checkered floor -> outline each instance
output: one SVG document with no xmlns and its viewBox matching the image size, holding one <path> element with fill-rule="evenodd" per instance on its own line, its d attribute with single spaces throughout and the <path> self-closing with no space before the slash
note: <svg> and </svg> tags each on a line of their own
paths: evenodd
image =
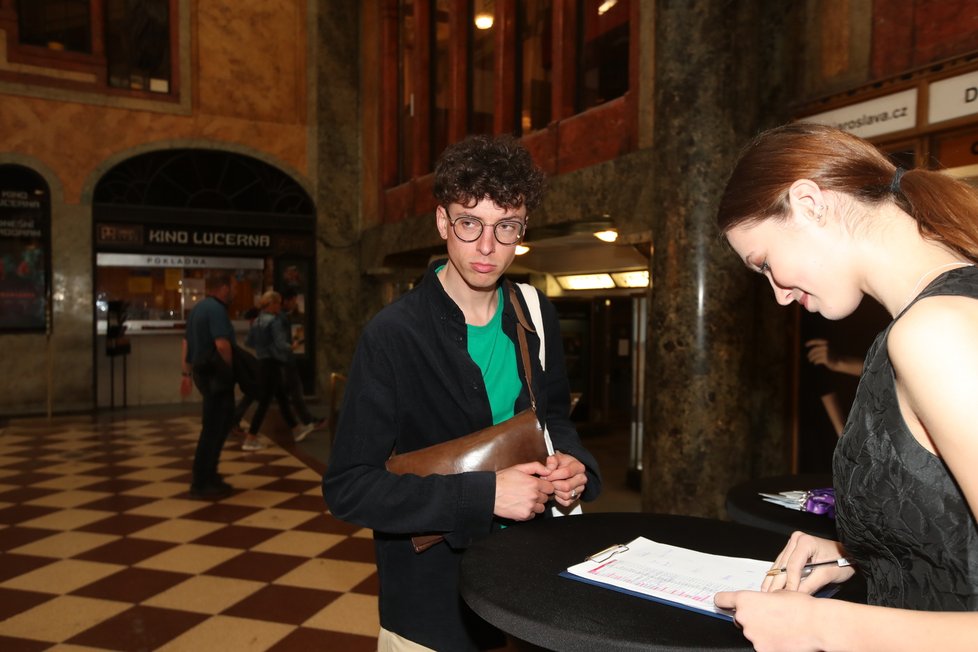
<svg viewBox="0 0 978 652">
<path fill-rule="evenodd" d="M 371 532 L 333 519 L 325 510 L 320 487 L 321 465 L 287 443 L 247 454 L 232 440 L 224 450 L 219 469 L 236 492 L 217 503 L 189 499 L 190 469 L 199 427 L 198 414 L 101 419 L 86 417 L 12 421 L 0 433 L 0 650 L 231 650 L 242 651 L 375 650 L 378 622 L 376 601 L 377 585 Z"/>
</svg>

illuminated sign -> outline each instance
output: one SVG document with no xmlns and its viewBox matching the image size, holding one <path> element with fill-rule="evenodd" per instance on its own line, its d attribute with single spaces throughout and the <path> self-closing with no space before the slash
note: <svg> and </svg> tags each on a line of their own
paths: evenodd
<svg viewBox="0 0 978 652">
<path fill-rule="evenodd" d="M 969 73 L 934 82 L 929 85 L 928 100 L 928 123 L 934 123 L 971 115 L 978 113 L 978 72 Z"/>
<path fill-rule="evenodd" d="M 867 138 L 915 128 L 917 120 L 917 89 L 915 88 L 802 118 L 803 121 L 829 125 L 837 127 L 860 137 Z"/>
</svg>

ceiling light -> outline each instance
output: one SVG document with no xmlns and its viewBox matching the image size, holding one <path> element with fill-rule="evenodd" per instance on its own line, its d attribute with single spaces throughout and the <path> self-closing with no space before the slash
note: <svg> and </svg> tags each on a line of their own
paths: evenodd
<svg viewBox="0 0 978 652">
<path fill-rule="evenodd" d="M 617 0 L 605 0 L 598 6 L 597 12 L 599 15 L 603 15 L 611 9 L 617 4 Z"/>
<path fill-rule="evenodd" d="M 606 273 L 600 273 L 596 274 L 589 274 L 557 276 L 557 281 L 563 290 L 583 290 L 606 289 L 614 288 L 615 284 L 610 275 Z"/>
<path fill-rule="evenodd" d="M 616 241 L 618 237 L 618 232 L 614 229 L 607 229 L 603 230 L 592 233 L 598 239 L 608 243 L 612 243 Z"/>
<path fill-rule="evenodd" d="M 494 23 L 494 18 L 492 13 L 486 12 L 481 12 L 476 15 L 474 21 L 476 28 L 482 30 L 486 30 L 491 29 Z"/>
<path fill-rule="evenodd" d="M 521 244 L 517 244 L 515 250 L 515 255 L 518 256 L 526 254 L 530 251 L 529 247 Z"/>
<path fill-rule="evenodd" d="M 649 270 L 634 270 L 636 271 L 616 272 L 612 273 L 611 275 L 615 283 L 618 287 L 635 288 L 643 288 L 649 286 Z"/>
</svg>

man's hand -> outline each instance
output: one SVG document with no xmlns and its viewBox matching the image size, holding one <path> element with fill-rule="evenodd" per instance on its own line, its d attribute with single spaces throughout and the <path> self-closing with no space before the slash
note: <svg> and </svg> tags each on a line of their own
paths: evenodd
<svg viewBox="0 0 978 652">
<path fill-rule="evenodd" d="M 232 347 L 230 341 L 225 338 L 216 338 L 214 341 L 214 345 L 218 353 L 227 365 L 232 367 Z"/>
<path fill-rule="evenodd" d="M 552 471 L 538 461 L 513 466 L 496 472 L 496 492 L 493 513 L 499 517 L 517 521 L 525 521 L 544 511 L 547 502 L 554 491 L 553 483 L 541 477 L 548 474 Z"/>
<path fill-rule="evenodd" d="M 578 501 L 585 490 L 587 482 L 586 468 L 581 462 L 571 455 L 558 451 L 548 458 L 546 465 L 550 472 L 542 476 L 552 483 L 554 488 L 554 496 L 558 504 L 568 508 Z"/>
<path fill-rule="evenodd" d="M 181 344 L 181 365 L 183 377 L 182 378 L 179 392 L 181 396 L 185 398 L 189 396 L 191 392 L 191 377 L 189 372 L 190 364 L 188 357 L 188 343 L 186 338 L 183 338 Z"/>
</svg>

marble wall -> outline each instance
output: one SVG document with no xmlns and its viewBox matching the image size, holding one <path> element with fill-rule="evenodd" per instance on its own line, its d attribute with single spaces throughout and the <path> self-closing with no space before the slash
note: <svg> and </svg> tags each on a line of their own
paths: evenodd
<svg viewBox="0 0 978 652">
<path fill-rule="evenodd" d="M 716 205 L 740 147 L 757 129 L 784 120 L 795 61 L 788 43 L 800 17 L 787 3 L 777 8 L 761 0 L 730 4 L 657 2 L 655 41 L 656 114 L 651 206 L 654 221 L 653 296 L 650 319 L 647 434 L 643 472 L 643 508 L 649 511 L 723 516 L 725 491 L 748 477 L 787 470 L 790 434 L 787 428 L 787 394 L 783 389 L 789 311 L 773 312 L 775 303 L 757 276 L 749 274 L 719 238 L 715 223 Z"/>
<path fill-rule="evenodd" d="M 362 325 L 366 317 L 362 308 L 370 281 L 362 275 L 361 245 L 363 184 L 365 175 L 361 147 L 360 82 L 360 62 L 356 54 L 360 50 L 359 31 L 361 3 L 353 3 L 342 0 L 323 0 L 318 3 L 318 17 L 315 36 L 316 55 L 315 62 L 315 121 L 319 126 L 314 147 L 317 189 L 315 198 L 318 212 L 317 264 L 318 268 L 316 385 L 319 395 L 327 396 L 330 372 L 346 373 Z"/>
</svg>

